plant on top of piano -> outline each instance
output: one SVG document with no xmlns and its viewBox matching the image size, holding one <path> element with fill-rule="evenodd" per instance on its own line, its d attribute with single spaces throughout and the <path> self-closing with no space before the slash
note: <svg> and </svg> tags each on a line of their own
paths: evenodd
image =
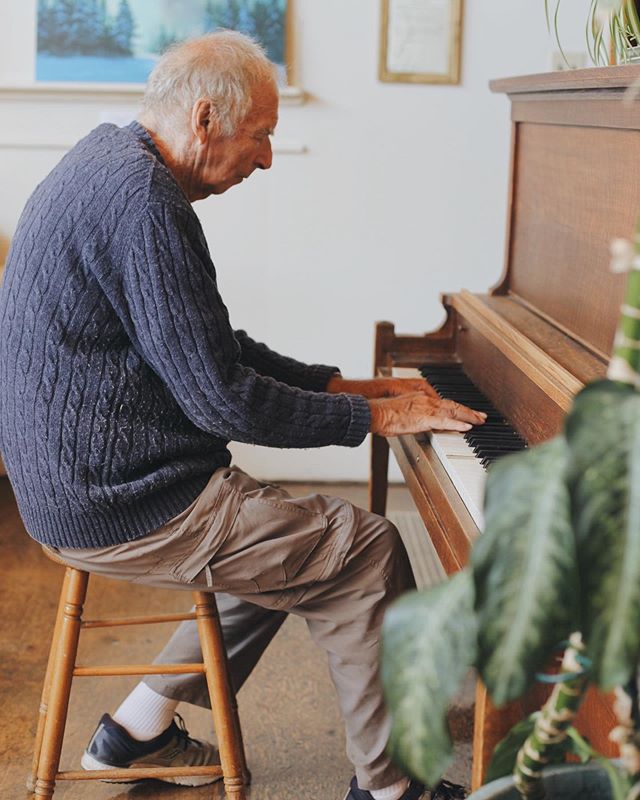
<svg viewBox="0 0 640 800">
<path fill-rule="evenodd" d="M 629 62 L 637 60 L 637 48 L 640 41 L 640 2 L 636 0 L 590 0 L 586 30 L 586 38 L 589 55 L 594 65 L 603 65 Z M 555 0 L 555 7 L 552 14 L 550 0 L 544 0 L 545 12 L 548 29 L 551 30 L 552 25 L 557 44 L 565 63 L 570 66 L 560 41 L 558 19 L 561 0 Z"/>
<path fill-rule="evenodd" d="M 500 705 L 524 695 L 537 678 L 556 684 L 543 709 L 517 725 L 496 750 L 489 780 L 514 772 L 513 782 L 522 797 L 545 798 L 541 773 L 544 765 L 561 761 L 569 751 L 583 760 L 600 757 L 571 725 L 589 683 L 616 692 L 618 724 L 610 736 L 620 745 L 623 769 L 601 758 L 611 782 L 611 799 L 640 799 L 640 716 L 637 675 L 640 652 L 640 226 L 634 247 L 618 241 L 612 246 L 614 271 L 629 270 L 627 289 L 607 378 L 589 385 L 576 397 L 561 434 L 553 440 L 500 460 L 489 472 L 485 502 L 485 529 L 473 547 L 469 567 L 433 589 L 410 593 L 391 606 L 384 623 L 381 674 L 393 720 L 389 749 L 397 763 L 429 785 L 436 785 L 453 755 L 445 713 L 469 668 L 475 665 L 494 703 Z M 565 653 L 557 676 L 539 675 L 561 646 Z"/>
</svg>

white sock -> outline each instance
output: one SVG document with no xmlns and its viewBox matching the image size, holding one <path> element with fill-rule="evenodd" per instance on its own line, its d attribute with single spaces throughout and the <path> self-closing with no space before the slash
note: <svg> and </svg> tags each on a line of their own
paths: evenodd
<svg viewBox="0 0 640 800">
<path fill-rule="evenodd" d="M 113 720 L 125 728 L 132 737 L 140 741 L 147 741 L 154 738 L 168 728 L 173 719 L 174 713 L 179 701 L 164 697 L 151 689 L 141 681 L 127 697 L 112 716 Z"/>
<path fill-rule="evenodd" d="M 380 789 L 372 790 L 368 790 L 374 800 L 399 800 L 409 787 L 409 778 L 404 778 L 387 787 Z"/>
</svg>

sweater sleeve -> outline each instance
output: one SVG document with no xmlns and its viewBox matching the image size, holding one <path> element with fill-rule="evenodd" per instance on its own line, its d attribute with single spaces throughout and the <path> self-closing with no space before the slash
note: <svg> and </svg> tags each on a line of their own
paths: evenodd
<svg viewBox="0 0 640 800">
<path fill-rule="evenodd" d="M 122 265 L 112 265 L 117 277 L 106 279 L 107 291 L 136 349 L 163 381 L 187 417 L 200 428 L 224 439 L 270 446 L 299 448 L 332 445 L 356 446 L 362 442 L 370 427 L 370 412 L 366 400 L 358 395 L 329 393 L 301 389 L 269 376 L 261 375 L 253 367 L 242 363 L 242 347 L 234 336 L 227 311 L 217 290 L 215 272 L 199 222 L 190 208 L 182 208 L 172 203 L 152 203 L 131 232 L 131 243 Z"/>
<path fill-rule="evenodd" d="M 241 348 L 240 360 L 243 365 L 251 367 L 259 374 L 270 376 L 286 384 L 308 390 L 319 392 L 324 391 L 331 377 L 340 372 L 339 367 L 316 364 L 305 364 L 290 357 L 284 356 L 270 349 L 267 345 L 255 341 L 243 330 L 235 330 L 235 336 Z"/>
</svg>

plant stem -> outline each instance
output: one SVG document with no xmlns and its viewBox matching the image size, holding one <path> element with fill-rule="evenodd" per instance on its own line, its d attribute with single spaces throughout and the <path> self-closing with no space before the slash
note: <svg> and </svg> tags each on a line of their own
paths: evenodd
<svg viewBox="0 0 640 800">
<path fill-rule="evenodd" d="M 538 719 L 531 735 L 526 741 L 518 753 L 514 773 L 514 782 L 521 796 L 530 800 L 544 800 L 546 795 L 542 779 L 542 770 L 549 761 L 553 751 L 568 737 L 566 732 L 576 715 L 587 687 L 588 675 L 579 662 L 578 657 L 584 650 L 580 634 L 574 633 L 564 654 L 560 672 L 572 676 L 555 686 Z"/>
<path fill-rule="evenodd" d="M 625 688 L 620 687 L 616 688 L 615 693 L 614 711 L 618 721 L 618 726 L 611 731 L 609 738 L 618 744 L 623 765 L 631 781 L 631 788 L 626 796 L 627 800 L 635 800 L 640 797 L 640 721 L 638 705 L 638 685 L 635 677 Z"/>
</svg>

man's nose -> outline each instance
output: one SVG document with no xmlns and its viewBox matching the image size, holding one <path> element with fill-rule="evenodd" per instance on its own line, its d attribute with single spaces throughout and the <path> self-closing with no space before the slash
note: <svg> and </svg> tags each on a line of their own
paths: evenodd
<svg viewBox="0 0 640 800">
<path fill-rule="evenodd" d="M 257 155 L 255 162 L 257 167 L 265 170 L 270 168 L 272 164 L 272 151 L 271 138 L 267 137 L 264 143 L 261 147 Z"/>
</svg>

